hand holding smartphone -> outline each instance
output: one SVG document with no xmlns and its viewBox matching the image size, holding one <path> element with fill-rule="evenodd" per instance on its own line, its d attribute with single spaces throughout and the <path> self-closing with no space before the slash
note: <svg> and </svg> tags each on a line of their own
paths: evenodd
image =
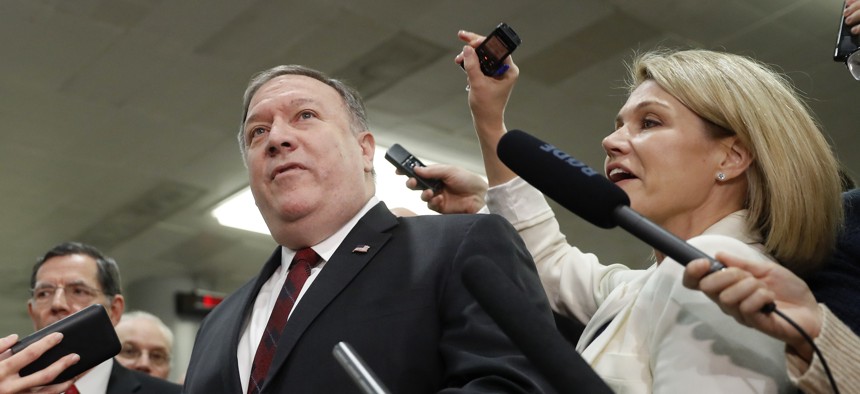
<svg viewBox="0 0 860 394">
<path fill-rule="evenodd" d="M 521 39 L 513 29 L 505 23 L 502 22 L 493 30 L 475 50 L 478 57 L 480 67 L 483 74 L 487 76 L 498 76 L 508 69 L 504 61 L 521 43 Z M 459 66 L 464 67 L 462 61 Z"/>
<path fill-rule="evenodd" d="M 55 332 L 63 332 L 63 338 L 61 342 L 48 350 L 40 357 L 20 370 L 20 376 L 26 376 L 44 369 L 68 354 L 75 353 L 80 356 L 80 361 L 60 373 L 50 384 L 55 384 L 69 380 L 118 354 L 121 349 L 121 345 L 107 312 L 100 304 L 94 304 L 83 309 L 35 332 L 17 343 L 10 348 L 13 355 L 48 335 Z"/>
<path fill-rule="evenodd" d="M 435 191 L 439 190 L 441 186 L 441 182 L 436 179 L 429 179 L 420 177 L 414 172 L 413 168 L 417 166 L 422 167 L 426 167 L 420 160 L 404 148 L 398 144 L 393 144 L 388 150 L 385 155 L 386 160 L 392 163 L 399 171 L 408 176 L 416 179 L 418 186 L 422 189 L 431 189 Z"/>
</svg>

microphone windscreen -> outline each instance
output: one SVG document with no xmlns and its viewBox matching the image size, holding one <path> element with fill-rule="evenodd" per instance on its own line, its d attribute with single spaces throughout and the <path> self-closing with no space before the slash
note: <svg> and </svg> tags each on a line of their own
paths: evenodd
<svg viewBox="0 0 860 394">
<path fill-rule="evenodd" d="M 607 385 L 564 338 L 556 328 L 552 316 L 548 310 L 544 313 L 535 305 L 527 301 L 525 294 L 495 263 L 483 256 L 477 255 L 469 259 L 464 266 L 462 279 L 467 289 L 486 312 L 521 351 L 537 368 L 558 392 L 611 393 Z"/>
<path fill-rule="evenodd" d="M 497 149 L 498 156 L 505 165 L 530 184 L 561 205 L 594 225 L 604 228 L 611 228 L 617 226 L 612 213 L 615 208 L 622 205 L 629 205 L 629 199 L 625 192 L 596 171 L 550 144 L 520 130 L 510 130 L 500 139 Z"/>
</svg>

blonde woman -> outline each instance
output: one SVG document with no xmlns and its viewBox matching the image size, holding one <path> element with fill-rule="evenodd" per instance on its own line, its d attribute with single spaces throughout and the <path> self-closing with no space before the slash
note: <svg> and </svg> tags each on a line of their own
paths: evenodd
<svg viewBox="0 0 860 394">
<path fill-rule="evenodd" d="M 816 267 L 832 248 L 842 215 L 836 158 L 804 105 L 785 79 L 749 58 L 716 52 L 696 51 L 652 52 L 639 56 L 631 67 L 629 98 L 617 115 L 614 131 L 602 141 L 606 152 L 605 175 L 629 195 L 633 209 L 709 254 L 722 250 L 746 259 L 777 259 L 798 273 Z M 620 393 L 679 392 L 750 393 L 787 392 L 794 390 L 785 372 L 784 344 L 733 321 L 703 294 L 682 286 L 683 267 L 655 250 L 655 264 L 646 270 L 632 270 L 621 264 L 609 264 L 568 244 L 542 194 L 507 169 L 495 155 L 496 144 L 506 130 L 502 114 L 520 70 L 508 59 L 509 70 L 497 79 L 481 75 L 473 49 L 484 37 L 460 31 L 460 38 L 468 43 L 454 61 L 464 62 L 470 87 L 469 102 L 481 144 L 490 189 L 487 195 L 488 210 L 506 217 L 520 233 L 534 257 L 542 282 L 555 311 L 588 323 L 576 348 L 613 390 Z M 443 179 L 446 188 L 436 196 L 426 190 L 421 197 L 440 212 L 463 210 L 486 185 L 442 165 L 416 170 L 420 176 Z"/>
</svg>

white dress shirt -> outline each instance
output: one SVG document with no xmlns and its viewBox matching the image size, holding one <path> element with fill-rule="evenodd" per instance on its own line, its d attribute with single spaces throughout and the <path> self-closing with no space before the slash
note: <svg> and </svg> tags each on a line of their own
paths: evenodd
<svg viewBox="0 0 860 394">
<path fill-rule="evenodd" d="M 92 368 L 81 377 L 75 381 L 74 385 L 81 394 L 102 394 L 106 393 L 111 372 L 112 372 L 113 362 L 113 358 L 112 358 Z"/>
<path fill-rule="evenodd" d="M 291 261 L 297 251 L 281 247 L 282 263 L 261 288 L 256 297 L 250 318 L 245 323 L 240 339 L 237 351 L 238 369 L 243 392 L 247 392 L 252 364 L 260 341 L 278 297 L 280 290 L 283 286 L 288 274 Z M 356 215 L 336 232 L 329 237 L 311 248 L 322 258 L 322 262 L 312 269 L 309 277 L 303 286 L 290 313 L 294 310 L 307 290 L 345 238 L 363 216 L 368 211 L 380 201 L 377 197 L 373 196 Z"/>
</svg>

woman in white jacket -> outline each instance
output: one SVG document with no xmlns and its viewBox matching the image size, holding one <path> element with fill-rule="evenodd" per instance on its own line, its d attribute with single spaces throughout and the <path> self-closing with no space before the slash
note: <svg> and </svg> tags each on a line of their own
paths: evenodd
<svg viewBox="0 0 860 394">
<path fill-rule="evenodd" d="M 649 52 L 637 58 L 631 68 L 630 96 L 616 118 L 616 129 L 602 141 L 606 152 L 605 175 L 629 195 L 632 208 L 705 252 L 725 251 L 750 260 L 775 259 L 798 271 L 811 268 L 831 250 L 842 215 L 836 161 L 826 141 L 803 104 L 786 81 L 763 65 L 744 57 L 709 51 Z M 786 375 L 783 343 L 736 323 L 703 294 L 682 286 L 683 267 L 655 250 L 655 264 L 646 270 L 632 270 L 621 264 L 609 264 L 568 244 L 542 194 L 507 169 L 495 155 L 497 142 L 505 132 L 504 109 L 520 70 L 509 58 L 509 70 L 500 77 L 485 77 L 479 70 L 473 48 L 483 40 L 482 36 L 460 31 L 460 38 L 468 43 L 454 61 L 464 62 L 470 87 L 469 101 L 481 146 L 490 188 L 486 198 L 489 211 L 506 217 L 520 233 L 532 253 L 551 304 L 556 311 L 588 323 L 576 349 L 617 393 L 729 392 L 736 393 L 792 392 L 794 388 Z M 445 187 L 438 195 L 426 190 L 421 197 L 440 212 L 471 211 L 478 205 L 482 183 L 440 166 L 416 170 L 420 176 L 443 179 Z"/>
</svg>

